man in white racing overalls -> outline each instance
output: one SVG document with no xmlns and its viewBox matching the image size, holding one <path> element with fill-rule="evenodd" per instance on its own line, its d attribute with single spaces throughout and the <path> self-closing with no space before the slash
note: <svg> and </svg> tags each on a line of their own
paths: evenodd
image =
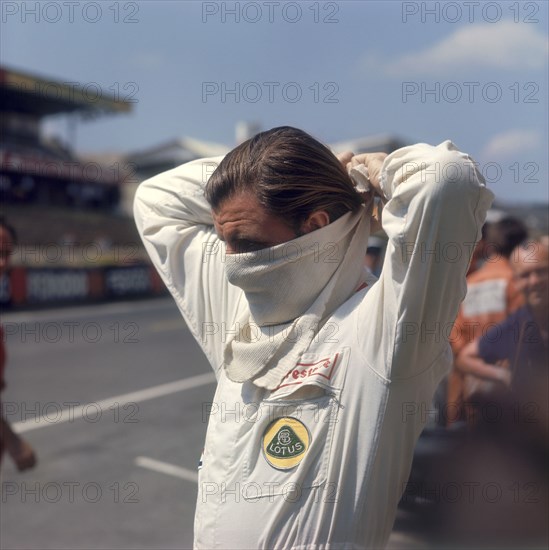
<svg viewBox="0 0 549 550">
<path fill-rule="evenodd" d="M 448 338 L 466 288 L 465 273 L 492 197 L 472 160 L 447 141 L 435 147 L 423 144 L 406 147 L 387 155 L 357 155 L 344 167 L 329 150 L 300 129 L 282 127 L 263 132 L 222 157 L 193 161 L 147 180 L 138 189 L 134 206 L 137 225 L 148 253 L 215 372 L 218 384 L 210 410 L 195 521 L 195 548 L 338 549 L 384 547 L 390 534 L 398 502 L 408 479 L 414 446 L 426 421 L 434 391 L 452 363 Z M 363 268 L 375 194 L 385 202 L 381 223 L 389 239 L 379 281 Z M 359 195 L 355 183 L 371 185 Z"/>
</svg>

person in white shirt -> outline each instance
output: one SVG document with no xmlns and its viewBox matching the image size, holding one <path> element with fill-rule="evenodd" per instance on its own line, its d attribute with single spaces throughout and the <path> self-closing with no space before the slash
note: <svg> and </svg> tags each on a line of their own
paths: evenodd
<svg viewBox="0 0 549 550">
<path fill-rule="evenodd" d="M 300 129 L 281 127 L 260 133 L 223 157 L 193 161 L 141 183 L 135 198 L 135 219 L 146 249 L 217 376 L 218 385 L 210 413 L 199 486 L 194 536 L 196 548 L 241 548 L 330 549 L 383 547 L 387 542 L 410 469 L 414 446 L 427 418 L 433 393 L 452 363 L 448 336 L 466 290 L 465 275 L 492 197 L 472 160 L 447 141 L 435 147 L 420 143 L 389 154 L 347 155 L 345 167 L 326 147 Z M 385 202 L 381 223 L 389 239 L 379 281 L 363 267 L 375 195 Z"/>
</svg>

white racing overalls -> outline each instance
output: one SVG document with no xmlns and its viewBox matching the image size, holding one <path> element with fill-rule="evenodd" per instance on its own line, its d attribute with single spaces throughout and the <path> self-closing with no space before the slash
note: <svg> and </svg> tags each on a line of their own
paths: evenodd
<svg viewBox="0 0 549 550">
<path fill-rule="evenodd" d="M 215 234 L 210 208 L 203 195 L 205 182 L 222 157 L 193 161 L 141 183 L 135 198 L 135 219 L 147 251 L 216 374 L 219 383 L 212 403 L 206 405 L 210 412 L 195 520 L 195 548 L 337 549 L 383 547 L 390 535 L 399 499 L 405 489 L 416 441 L 430 413 L 432 396 L 441 378 L 448 372 L 452 358 L 448 340 L 460 303 L 466 292 L 465 276 L 472 252 L 493 197 L 471 159 L 447 141 L 436 147 L 420 144 L 397 150 L 385 159 L 380 180 L 387 201 L 383 213 L 383 227 L 389 238 L 384 265 L 378 282 L 373 277 L 334 313 L 316 336 L 305 355 L 272 392 L 258 387 L 251 382 L 237 383 L 228 380 L 223 367 L 223 346 L 247 302 L 242 290 L 227 283 L 223 267 L 223 244 Z"/>
</svg>

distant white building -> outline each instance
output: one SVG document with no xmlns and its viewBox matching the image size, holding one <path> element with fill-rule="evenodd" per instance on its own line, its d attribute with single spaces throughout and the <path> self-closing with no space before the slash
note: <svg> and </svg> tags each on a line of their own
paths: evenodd
<svg viewBox="0 0 549 550">
<path fill-rule="evenodd" d="M 201 140 L 189 137 L 183 137 L 181 138 L 172 140 L 151 148 L 136 152 L 126 156 L 126 162 L 132 166 L 137 176 L 141 181 L 186 162 L 201 158 L 220 155 L 227 153 L 230 149 L 227 145 Z"/>
<path fill-rule="evenodd" d="M 261 127 L 259 123 L 256 122 L 240 121 L 236 124 L 235 131 L 235 140 L 237 145 L 238 145 L 249 139 L 261 131 Z"/>
<path fill-rule="evenodd" d="M 186 162 L 201 158 L 222 155 L 228 152 L 231 148 L 223 144 L 195 139 L 190 137 L 184 137 L 166 142 L 154 147 L 126 155 L 124 161 L 125 167 L 131 167 L 135 176 L 126 182 L 123 188 L 121 200 L 123 211 L 132 217 L 133 199 L 138 185 L 143 181 L 153 176 L 178 166 Z"/>
<path fill-rule="evenodd" d="M 355 154 L 374 152 L 381 152 L 390 153 L 399 148 L 412 144 L 412 141 L 407 141 L 395 136 L 386 135 L 380 135 L 358 138 L 334 143 L 330 145 L 331 149 L 337 154 L 347 151 L 351 151 Z"/>
</svg>

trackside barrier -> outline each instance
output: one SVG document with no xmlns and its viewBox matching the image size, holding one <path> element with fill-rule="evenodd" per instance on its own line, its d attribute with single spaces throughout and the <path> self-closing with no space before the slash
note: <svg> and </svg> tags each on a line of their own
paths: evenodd
<svg viewBox="0 0 549 550">
<path fill-rule="evenodd" d="M 38 268 L 16 267 L 0 278 L 0 308 L 5 309 L 12 309 L 43 306 L 75 304 L 160 295 L 167 291 L 157 272 L 151 265 L 143 263 L 129 266 L 116 266 L 93 268 Z"/>
</svg>

